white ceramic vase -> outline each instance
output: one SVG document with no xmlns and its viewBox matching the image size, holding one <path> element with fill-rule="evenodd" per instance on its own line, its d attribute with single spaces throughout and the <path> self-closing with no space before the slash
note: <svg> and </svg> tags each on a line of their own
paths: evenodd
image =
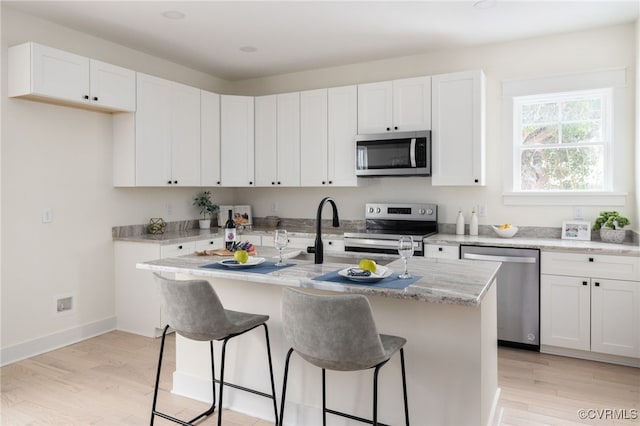
<svg viewBox="0 0 640 426">
<path fill-rule="evenodd" d="M 626 234 L 626 229 L 612 229 L 604 227 L 600 229 L 600 237 L 603 242 L 615 243 L 620 244 L 624 242 Z"/>
<path fill-rule="evenodd" d="M 202 229 L 210 229 L 211 220 L 209 219 L 200 219 L 199 222 L 199 228 Z"/>
</svg>

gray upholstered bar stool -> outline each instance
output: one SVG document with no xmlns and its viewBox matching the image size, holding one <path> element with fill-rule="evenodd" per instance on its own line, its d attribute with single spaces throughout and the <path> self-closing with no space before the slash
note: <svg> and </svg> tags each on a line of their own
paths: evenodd
<svg viewBox="0 0 640 426">
<path fill-rule="evenodd" d="M 160 284 L 163 312 L 168 319 L 162 336 L 150 423 L 152 426 L 156 415 L 183 425 L 190 425 L 196 421 L 211 414 L 215 411 L 216 400 L 215 383 L 219 383 L 218 416 L 218 426 L 221 426 L 223 393 L 224 386 L 229 386 L 272 399 L 276 426 L 278 422 L 278 416 L 268 330 L 266 323 L 268 316 L 234 311 L 225 309 L 211 284 L 204 280 L 171 280 L 155 274 Z M 166 334 L 170 327 L 183 337 L 198 341 L 209 341 L 210 346 L 213 400 L 209 409 L 188 421 L 181 420 L 156 410 L 159 382 Z M 225 355 L 227 342 L 232 338 L 252 330 L 259 326 L 264 327 L 271 385 L 271 394 L 265 393 L 224 381 Z M 222 348 L 220 374 L 219 380 L 215 378 L 213 343 L 214 340 L 223 342 Z"/>
<path fill-rule="evenodd" d="M 284 334 L 291 347 L 286 356 L 279 424 L 283 425 L 287 381 L 290 357 L 293 351 L 312 364 L 322 369 L 322 389 L 323 425 L 326 425 L 326 414 L 328 413 L 371 424 L 378 425 L 377 404 L 377 382 L 379 370 L 396 352 L 400 352 L 405 418 L 406 425 L 409 425 L 404 354 L 403 347 L 406 342 L 405 338 L 378 333 L 369 302 L 365 296 L 353 294 L 345 295 L 316 295 L 287 288 L 283 289 L 282 316 Z M 374 367 L 373 382 L 373 419 L 370 420 L 326 408 L 326 370 L 351 371 L 369 369 Z"/>
</svg>

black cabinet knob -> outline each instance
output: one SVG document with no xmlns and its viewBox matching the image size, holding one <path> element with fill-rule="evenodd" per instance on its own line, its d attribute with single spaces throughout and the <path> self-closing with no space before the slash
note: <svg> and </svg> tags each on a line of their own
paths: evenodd
<svg viewBox="0 0 640 426">
<path fill-rule="evenodd" d="M 172 184 L 172 181 L 168 180 L 170 181 L 167 181 L 168 184 Z"/>
<path fill-rule="evenodd" d="M 595 286 L 598 287 L 600 286 L 600 283 L 599 282 L 595 282 Z"/>
<path fill-rule="evenodd" d="M 249 185 L 253 185 L 253 182 L 251 181 L 250 180 Z"/>
<path fill-rule="evenodd" d="M 474 179 L 474 183 L 478 183 L 480 181 L 478 179 Z"/>
<path fill-rule="evenodd" d="M 322 181 L 322 185 L 325 185 L 325 181 Z"/>
<path fill-rule="evenodd" d="M 212 245 L 214 244 L 214 241 L 211 241 L 209 242 L 211 246 Z"/>
<path fill-rule="evenodd" d="M 282 183 L 279 181 L 276 183 L 279 185 Z"/>
<path fill-rule="evenodd" d="M 390 127 L 387 127 L 386 130 L 389 131 L 391 130 Z"/>
<path fill-rule="evenodd" d="M 332 184 L 332 181 L 327 182 L 330 184 Z"/>
<path fill-rule="evenodd" d="M 181 244 L 179 247 L 178 245 L 178 249 L 181 249 L 179 250 L 183 249 L 183 247 Z"/>
<path fill-rule="evenodd" d="M 98 97 L 93 97 L 94 102 L 95 101 L 98 101 Z"/>
<path fill-rule="evenodd" d="M 438 247 L 438 251 L 441 252 L 443 251 L 443 248 L 442 247 Z"/>
<path fill-rule="evenodd" d="M 176 180 L 172 183 L 177 184 L 178 184 L 178 181 Z"/>
<path fill-rule="evenodd" d="M 396 126 L 395 125 L 394 130 L 398 130 L 398 127 Z"/>
<path fill-rule="evenodd" d="M 328 245 L 332 245 L 334 243 L 332 241 L 328 241 Z"/>
<path fill-rule="evenodd" d="M 220 185 L 222 183 L 219 181 L 217 181 L 217 185 Z"/>
<path fill-rule="evenodd" d="M 275 185 L 275 182 L 273 181 L 270 183 L 273 185 Z"/>
<path fill-rule="evenodd" d="M 591 257 L 587 260 L 590 262 L 594 262 L 594 258 Z"/>
<path fill-rule="evenodd" d="M 84 95 L 84 99 L 88 100 L 89 99 L 89 95 Z"/>
<path fill-rule="evenodd" d="M 583 286 L 589 285 L 588 284 L 588 282 L 586 281 L 584 281 L 582 282 Z"/>
</svg>

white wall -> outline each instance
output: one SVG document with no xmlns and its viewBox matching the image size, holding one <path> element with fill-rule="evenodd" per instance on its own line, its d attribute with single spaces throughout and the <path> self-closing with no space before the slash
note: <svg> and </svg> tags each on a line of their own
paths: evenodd
<svg viewBox="0 0 640 426">
<path fill-rule="evenodd" d="M 635 229 L 640 229 L 640 195 L 637 194 L 640 192 L 640 19 L 636 20 L 635 34 L 636 74 L 635 72 L 636 81 L 635 118 L 635 178 L 636 200 Z"/>
<path fill-rule="evenodd" d="M 625 207 L 596 206 L 584 208 L 586 218 L 592 221 L 603 208 L 613 208 L 630 217 L 636 217 L 636 199 L 634 185 L 634 107 L 636 55 L 634 24 L 629 24 L 593 30 L 466 49 L 444 51 L 368 63 L 309 71 L 233 83 L 230 90 L 243 94 L 267 94 L 434 74 L 482 68 L 486 75 L 487 113 L 487 186 L 483 188 L 453 188 L 431 187 L 430 178 L 360 180 L 366 185 L 355 189 L 237 189 L 237 202 L 253 204 L 255 216 L 275 214 L 285 217 L 314 217 L 317 204 L 323 195 L 336 196 L 341 217 L 349 219 L 363 219 L 365 202 L 375 201 L 436 202 L 440 207 L 440 222 L 454 223 L 457 210 L 462 207 L 468 218 L 473 204 L 483 203 L 487 205 L 488 217 L 479 219 L 481 224 L 493 224 L 507 222 L 522 225 L 560 227 L 563 220 L 573 218 L 573 208 L 569 206 L 522 207 L 502 205 L 502 164 L 508 149 L 502 137 L 502 111 L 501 82 L 507 80 L 616 67 L 627 67 L 629 88 L 624 111 L 628 126 L 627 133 L 621 141 L 624 146 L 617 165 L 623 172 L 624 179 L 616 190 L 629 193 Z M 278 203 L 278 212 L 272 212 L 271 208 L 273 201 Z M 638 219 L 633 227 L 638 230 Z"/>
<path fill-rule="evenodd" d="M 190 204 L 198 188 L 140 189 L 112 188 L 112 119 L 110 114 L 10 98 L 2 94 L 1 195 L 2 262 L 1 279 L 1 346 L 3 359 L 21 355 L 23 350 L 38 351 L 41 347 L 38 342 L 53 346 L 96 332 L 112 323 L 115 312 L 111 226 L 147 223 L 150 217 L 163 217 L 167 220 L 195 219 L 199 212 Z M 34 41 L 151 74 L 215 91 L 224 90 L 224 81 L 144 54 L 13 11 L 2 5 L 2 92 L 6 94 L 6 47 L 28 41 Z M 59 295 L 73 295 L 76 303 L 72 314 L 56 314 L 54 298 Z M 214 190 L 214 200 L 221 203 L 232 203 L 233 190 Z M 53 224 L 40 223 L 43 207 L 53 208 Z M 167 204 L 171 204 L 172 215 L 167 214 Z"/>
</svg>

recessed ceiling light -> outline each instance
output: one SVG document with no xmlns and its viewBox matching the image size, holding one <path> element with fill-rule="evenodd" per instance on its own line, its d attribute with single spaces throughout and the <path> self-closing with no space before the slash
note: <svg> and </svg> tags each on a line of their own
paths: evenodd
<svg viewBox="0 0 640 426">
<path fill-rule="evenodd" d="M 472 6 L 476 9 L 489 9 L 494 7 L 496 3 L 496 0 L 477 0 Z"/>
<path fill-rule="evenodd" d="M 179 20 L 185 18 L 185 14 L 184 13 L 177 10 L 169 10 L 162 13 L 162 14 L 165 18 L 175 20 Z"/>
<path fill-rule="evenodd" d="M 253 46 L 243 46 L 238 49 L 241 51 L 247 53 L 252 53 L 257 51 L 257 48 Z"/>
</svg>

